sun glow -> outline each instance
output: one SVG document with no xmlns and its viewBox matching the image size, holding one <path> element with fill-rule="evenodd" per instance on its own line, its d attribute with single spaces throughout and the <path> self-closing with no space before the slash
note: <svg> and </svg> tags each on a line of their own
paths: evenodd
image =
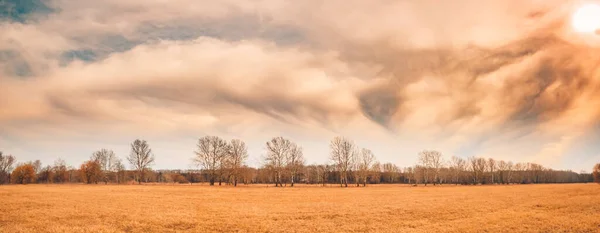
<svg viewBox="0 0 600 233">
<path fill-rule="evenodd" d="M 589 4 L 581 7 L 574 13 L 572 20 L 572 25 L 576 31 L 584 33 L 592 33 L 597 32 L 600 28 L 600 5 L 593 4 Z"/>
</svg>

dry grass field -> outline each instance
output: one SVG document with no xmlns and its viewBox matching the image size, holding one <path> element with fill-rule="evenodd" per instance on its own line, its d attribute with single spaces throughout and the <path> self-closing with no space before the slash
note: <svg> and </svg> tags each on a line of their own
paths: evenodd
<svg viewBox="0 0 600 233">
<path fill-rule="evenodd" d="M 362 188 L 314 187 L 276 188 L 263 185 L 231 187 L 148 185 L 48 185 L 0 186 L 0 232 L 600 232 L 600 184 L 565 184 L 559 185 L 470 186 L 417 187 L 385 185 Z"/>
</svg>

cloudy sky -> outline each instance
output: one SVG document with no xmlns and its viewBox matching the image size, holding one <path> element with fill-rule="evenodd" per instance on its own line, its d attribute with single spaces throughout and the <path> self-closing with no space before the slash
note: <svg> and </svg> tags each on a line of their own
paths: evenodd
<svg viewBox="0 0 600 233">
<path fill-rule="evenodd" d="M 600 35 L 575 31 L 571 15 L 586 2 L 557 0 L 401 0 L 305 0 L 102 0 L 9 0 L 0 2 L 0 151 L 15 155 L 19 161 L 39 159 L 47 165 L 60 157 L 77 166 L 99 148 L 113 149 L 123 159 L 129 152 L 129 144 L 137 138 L 148 140 L 156 156 L 155 168 L 190 168 L 197 138 L 207 135 L 244 139 L 249 145 L 250 165 L 260 165 L 267 139 L 282 135 L 303 146 L 308 163 L 327 163 L 331 138 L 340 135 L 353 139 L 359 146 L 372 149 L 380 161 L 407 167 L 415 163 L 418 150 L 437 149 L 447 156 L 480 156 L 519 162 L 536 162 L 555 169 L 589 170 L 600 158 Z"/>
</svg>

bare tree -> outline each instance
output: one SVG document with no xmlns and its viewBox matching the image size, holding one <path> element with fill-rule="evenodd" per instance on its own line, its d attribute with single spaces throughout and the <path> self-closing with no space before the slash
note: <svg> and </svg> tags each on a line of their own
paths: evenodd
<svg viewBox="0 0 600 233">
<path fill-rule="evenodd" d="M 43 183 L 50 183 L 53 181 L 54 177 L 54 173 L 52 167 L 49 165 L 45 166 L 47 167 L 43 167 L 38 175 L 38 182 Z"/>
<path fill-rule="evenodd" d="M 136 139 L 131 145 L 131 151 L 128 160 L 132 167 L 137 171 L 138 175 L 138 183 L 141 184 L 142 180 L 144 180 L 145 175 L 145 170 L 150 168 L 154 161 L 154 156 L 147 142 L 143 140 Z"/>
<path fill-rule="evenodd" d="M 496 161 L 492 158 L 489 158 L 488 161 L 487 166 L 489 173 L 490 171 L 491 177 L 491 184 L 494 184 L 495 182 L 495 176 L 497 165 Z"/>
<path fill-rule="evenodd" d="M 528 164 L 529 176 L 530 177 L 529 180 L 530 180 L 534 183 L 540 183 L 541 175 L 541 174 L 544 169 L 545 168 L 541 165 L 534 163 L 530 163 Z"/>
<path fill-rule="evenodd" d="M 376 161 L 375 161 L 373 165 L 371 167 L 372 178 L 372 182 L 379 183 L 381 179 L 382 166 L 380 162 Z"/>
<path fill-rule="evenodd" d="M 414 166 L 414 177 L 413 177 L 415 184 L 413 185 L 417 186 L 420 183 L 426 184 L 426 180 L 428 180 L 427 169 L 422 165 L 417 164 L 417 165 Z"/>
<path fill-rule="evenodd" d="M 406 167 L 405 169 L 404 167 L 405 178 L 405 182 L 408 184 L 413 184 L 414 180 L 415 182 L 414 176 L 415 178 L 415 169 L 412 167 Z"/>
<path fill-rule="evenodd" d="M 425 150 L 419 153 L 418 162 L 423 168 L 423 176 L 425 187 L 429 182 L 431 178 L 433 178 L 432 183 L 433 181 L 434 185 L 438 182 L 439 174 L 440 170 L 443 165 L 442 155 L 440 152 L 433 150 Z M 430 176 L 433 175 L 433 177 Z"/>
<path fill-rule="evenodd" d="M 54 179 L 56 183 L 63 183 L 68 181 L 69 179 L 69 175 L 66 163 L 64 160 L 59 158 L 54 162 L 54 166 L 52 168 L 54 175 Z"/>
<path fill-rule="evenodd" d="M 4 155 L 0 150 L 0 184 L 9 183 L 10 181 L 10 174 L 12 171 L 15 160 L 15 157 L 11 155 Z"/>
<path fill-rule="evenodd" d="M 275 137 L 266 143 L 267 154 L 265 159 L 268 165 L 273 169 L 276 187 L 278 186 L 282 187 L 282 177 L 288 164 L 288 160 L 290 157 L 290 155 L 296 146 L 289 140 L 282 137 Z"/>
<path fill-rule="evenodd" d="M 290 151 L 289 156 L 287 160 L 288 162 L 287 166 L 291 176 L 291 185 L 293 188 L 294 184 L 296 178 L 297 180 L 297 175 L 299 170 L 303 167 L 305 162 L 302 149 L 300 146 L 293 144 L 292 143 L 292 147 Z"/>
<path fill-rule="evenodd" d="M 450 168 L 451 166 L 453 180 L 456 185 L 460 184 L 459 183 L 459 180 L 461 177 L 466 168 L 466 161 L 462 158 L 454 156 L 451 159 L 451 163 Z"/>
<path fill-rule="evenodd" d="M 42 164 L 40 160 L 35 160 L 32 164 L 33 167 L 36 175 L 37 177 L 37 174 L 41 172 L 42 168 Z"/>
<path fill-rule="evenodd" d="M 340 173 L 340 185 L 343 186 L 348 187 L 348 172 L 352 165 L 354 163 L 358 153 L 357 146 L 351 141 L 345 138 L 341 137 L 336 137 L 330 142 L 331 154 L 331 159 L 334 163 Z"/>
<path fill-rule="evenodd" d="M 429 182 L 429 175 L 431 168 L 430 169 L 431 164 L 430 160 L 429 155 L 428 153 L 421 152 L 418 154 L 417 169 L 422 179 L 420 179 L 426 187 Z"/>
<path fill-rule="evenodd" d="M 497 160 L 497 167 L 496 165 L 497 171 L 497 179 L 498 183 L 502 184 L 506 184 L 507 182 L 507 174 L 508 172 L 507 167 L 508 163 L 507 162 L 503 160 L 499 160 L 498 162 Z"/>
<path fill-rule="evenodd" d="M 484 175 L 485 170 L 487 162 L 484 158 L 471 157 L 469 160 L 471 167 L 470 167 L 472 174 L 472 176 L 473 184 L 482 183 L 483 183 Z"/>
<path fill-rule="evenodd" d="M 526 164 L 522 163 L 517 163 L 516 165 L 515 163 L 514 169 L 516 173 L 516 179 L 517 183 L 521 184 L 526 182 L 524 173 L 526 170 Z"/>
<path fill-rule="evenodd" d="M 507 175 L 507 184 L 513 183 L 513 174 L 514 174 L 513 170 L 514 166 L 513 163 L 509 161 L 506 165 Z"/>
<path fill-rule="evenodd" d="M 429 151 L 431 162 L 431 166 L 433 170 L 434 174 L 434 185 L 436 185 L 436 183 L 440 183 L 439 179 L 440 177 L 440 170 L 443 166 L 444 162 L 441 153 L 437 151 Z"/>
<path fill-rule="evenodd" d="M 328 181 L 329 174 L 331 169 L 330 165 L 317 165 L 316 169 L 317 171 L 317 176 L 319 180 L 318 182 L 322 184 L 322 186 L 326 186 L 325 185 Z"/>
<path fill-rule="evenodd" d="M 245 160 L 247 159 L 248 155 L 246 144 L 242 141 L 237 139 L 233 139 L 230 143 L 228 148 L 226 160 L 226 166 L 230 171 L 230 175 L 233 176 L 233 182 L 234 186 L 237 186 L 238 180 L 241 175 L 241 169 L 244 164 Z"/>
<path fill-rule="evenodd" d="M 125 166 L 122 162 L 121 159 L 116 159 L 114 166 L 115 178 L 117 184 L 118 184 L 125 181 Z"/>
<path fill-rule="evenodd" d="M 198 140 L 196 155 L 195 159 L 196 163 L 203 167 L 206 172 L 208 172 L 210 185 L 213 186 L 216 178 L 219 172 L 218 170 L 222 169 L 224 161 L 227 155 L 231 152 L 228 145 L 226 141 L 216 136 L 206 136 Z M 241 148 L 237 148 L 235 149 L 241 150 Z M 241 153 L 244 151 L 236 151 Z"/>
<path fill-rule="evenodd" d="M 400 170 L 395 164 L 389 163 L 385 163 L 381 166 L 382 168 L 382 174 L 383 180 L 389 183 L 394 183 L 396 182 L 398 177 L 399 177 L 399 170 Z"/>
<path fill-rule="evenodd" d="M 362 148 L 361 153 L 360 152 L 360 157 L 357 164 L 358 168 L 359 177 L 362 181 L 364 187 L 366 186 L 367 180 L 372 166 L 376 159 L 375 156 L 371 150 Z M 359 182 L 361 181 L 356 181 Z"/>
<path fill-rule="evenodd" d="M 93 153 L 90 159 L 94 161 L 97 161 L 100 166 L 102 172 L 101 179 L 103 181 L 104 181 L 106 185 L 110 179 L 110 176 L 111 172 L 115 170 L 115 166 L 116 164 L 117 158 L 115 154 L 112 150 L 102 149 L 100 149 L 100 150 Z"/>
</svg>

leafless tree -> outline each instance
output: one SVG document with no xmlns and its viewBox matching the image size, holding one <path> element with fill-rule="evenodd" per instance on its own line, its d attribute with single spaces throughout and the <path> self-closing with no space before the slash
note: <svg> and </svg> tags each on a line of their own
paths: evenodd
<svg viewBox="0 0 600 233">
<path fill-rule="evenodd" d="M 319 181 L 317 181 L 323 185 L 321 186 L 325 186 L 325 185 L 328 181 L 329 174 L 331 169 L 330 165 L 317 165 L 316 170 L 317 170 L 317 174 Z"/>
<path fill-rule="evenodd" d="M 36 175 L 41 172 L 42 168 L 42 164 L 40 160 L 35 160 L 32 164 L 33 167 Z"/>
<path fill-rule="evenodd" d="M 507 172 L 506 171 L 507 175 L 507 184 L 513 183 L 513 173 L 514 175 L 513 169 L 514 167 L 513 162 L 509 162 L 511 161 L 507 162 L 506 166 Z"/>
<path fill-rule="evenodd" d="M 435 186 L 438 181 L 439 172 L 443 164 L 442 156 L 440 152 L 432 150 L 425 150 L 419 153 L 418 162 L 421 167 L 422 167 L 423 171 L 423 179 L 425 186 L 429 183 L 431 179 Z"/>
<path fill-rule="evenodd" d="M 382 167 L 381 163 L 377 161 L 375 161 L 371 168 L 370 173 L 371 171 L 372 176 L 371 178 L 372 182 L 376 183 L 380 183 L 381 179 Z"/>
<path fill-rule="evenodd" d="M 451 159 L 450 165 L 451 167 L 453 180 L 456 185 L 460 184 L 459 183 L 459 180 L 466 169 L 466 161 L 462 158 L 454 156 Z"/>
<path fill-rule="evenodd" d="M 295 180 L 296 178 L 297 180 L 297 175 L 299 170 L 303 167 L 305 162 L 302 149 L 301 147 L 292 143 L 292 147 L 289 154 L 287 166 L 291 176 L 291 185 L 293 188 Z"/>
<path fill-rule="evenodd" d="M 241 175 L 241 169 L 244 163 L 248 156 L 247 148 L 245 142 L 237 139 L 233 139 L 230 143 L 227 149 L 228 149 L 226 158 L 225 163 L 226 161 L 226 166 L 231 172 L 231 176 L 233 176 L 233 182 L 234 186 L 237 186 L 238 180 Z"/>
<path fill-rule="evenodd" d="M 222 168 L 226 157 L 231 151 L 229 146 L 226 141 L 216 136 L 206 136 L 199 139 L 197 146 L 197 148 L 195 160 L 198 165 L 202 166 L 205 171 L 208 172 L 210 185 L 213 186 L 219 172 Z M 237 152 L 243 153 L 241 146 L 243 145 L 238 144 Z"/>
<path fill-rule="evenodd" d="M 472 173 L 473 184 L 482 183 L 483 183 L 484 175 L 485 170 L 487 162 L 484 158 L 471 157 L 469 160 L 471 166 L 470 169 Z"/>
<path fill-rule="evenodd" d="M 0 184 L 9 183 L 10 173 L 12 172 L 13 166 L 15 162 L 15 157 L 11 155 L 4 155 L 0 150 Z"/>
<path fill-rule="evenodd" d="M 250 166 L 245 165 L 241 167 L 240 172 L 241 170 L 240 175 L 244 184 L 247 185 L 251 183 L 256 183 L 257 173 L 257 169 L 249 167 Z"/>
<path fill-rule="evenodd" d="M 116 183 L 118 184 L 125 181 L 125 166 L 122 162 L 121 159 L 117 159 L 115 162 L 114 168 L 115 176 Z"/>
<path fill-rule="evenodd" d="M 431 162 L 431 166 L 433 170 L 434 174 L 434 185 L 439 182 L 440 170 L 443 166 L 444 162 L 441 153 L 437 151 L 429 151 Z"/>
<path fill-rule="evenodd" d="M 136 139 L 131 145 L 131 151 L 128 160 L 132 167 L 137 171 L 138 175 L 138 183 L 141 184 L 142 180 L 144 180 L 145 175 L 145 170 L 150 168 L 153 163 L 155 159 L 149 146 L 147 142 L 143 140 Z"/>
<path fill-rule="evenodd" d="M 524 172 L 525 172 L 527 168 L 526 164 L 522 163 L 517 163 L 516 165 L 515 163 L 514 169 L 516 173 L 516 177 L 517 183 L 525 183 L 525 179 Z"/>
<path fill-rule="evenodd" d="M 360 170 L 360 166 L 359 162 L 360 158 L 360 152 L 357 156 L 355 163 L 353 163 L 351 168 L 349 172 L 351 174 L 354 176 L 354 180 L 356 187 L 360 187 L 360 185 L 362 182 L 362 175 Z"/>
<path fill-rule="evenodd" d="M 403 173 L 404 171 L 405 177 L 404 176 L 405 181 L 404 182 L 408 184 L 413 184 L 414 180 L 414 168 L 412 167 L 405 167 Z"/>
<path fill-rule="evenodd" d="M 421 183 L 425 184 L 428 179 L 427 171 L 428 169 L 421 165 L 415 165 L 413 171 L 414 169 L 414 178 L 415 186 Z"/>
<path fill-rule="evenodd" d="M 266 143 L 267 154 L 265 159 L 268 165 L 273 169 L 276 187 L 278 186 L 282 187 L 282 177 L 288 165 L 288 159 L 290 158 L 290 154 L 296 145 L 289 140 L 282 137 L 275 137 Z"/>
<path fill-rule="evenodd" d="M 69 179 L 69 175 L 67 166 L 65 161 L 64 160 L 59 158 L 54 162 L 54 166 L 52 168 L 54 175 L 54 179 L 56 183 L 63 183 L 68 181 Z"/>
<path fill-rule="evenodd" d="M 399 170 L 400 170 L 395 164 L 389 163 L 383 163 L 385 164 L 381 165 L 382 170 L 382 174 L 383 180 L 389 183 L 393 183 L 397 182 L 397 178 L 399 178 Z"/>
<path fill-rule="evenodd" d="M 529 176 L 530 174 L 530 180 L 534 183 L 540 183 L 541 175 L 541 174 L 544 169 L 545 168 L 541 165 L 534 163 L 529 163 L 528 166 L 528 170 L 530 171 Z"/>
<path fill-rule="evenodd" d="M 367 182 L 368 177 L 372 166 L 376 159 L 375 156 L 371 150 L 362 148 L 364 149 L 361 150 L 359 161 L 358 159 L 358 169 L 359 177 L 363 183 L 363 187 L 365 187 Z"/>
<path fill-rule="evenodd" d="M 497 165 L 495 160 L 491 158 L 488 159 L 487 167 L 489 172 L 490 172 L 491 176 L 491 184 L 494 184 L 495 182 L 495 176 L 494 176 L 496 172 Z"/>
<path fill-rule="evenodd" d="M 118 158 L 116 157 L 115 153 L 111 150 L 103 149 L 101 149 L 93 153 L 90 159 L 94 161 L 97 161 L 102 171 L 102 175 L 101 180 L 105 182 L 106 185 L 110 179 L 110 175 L 115 169 L 116 162 Z"/>
<path fill-rule="evenodd" d="M 358 153 L 357 146 L 351 141 L 345 138 L 341 137 L 336 137 L 330 142 L 331 154 L 331 159 L 334 163 L 340 173 L 340 185 L 343 186 L 348 187 L 348 172 L 352 165 L 355 161 Z"/>
<path fill-rule="evenodd" d="M 54 173 L 52 168 L 50 165 L 46 165 L 48 166 L 43 167 L 38 175 L 38 182 L 43 183 L 52 183 L 54 178 Z"/>
<path fill-rule="evenodd" d="M 416 167 L 420 177 L 423 179 L 419 179 L 426 187 L 430 179 L 429 178 L 430 162 L 428 157 L 427 154 L 421 152 L 418 154 L 418 158 Z"/>
<path fill-rule="evenodd" d="M 506 184 L 508 179 L 508 170 L 507 168 L 508 164 L 507 162 L 503 160 L 499 160 L 498 162 L 497 160 L 497 167 L 496 165 L 497 171 L 497 177 L 498 183 L 502 184 Z"/>
</svg>

